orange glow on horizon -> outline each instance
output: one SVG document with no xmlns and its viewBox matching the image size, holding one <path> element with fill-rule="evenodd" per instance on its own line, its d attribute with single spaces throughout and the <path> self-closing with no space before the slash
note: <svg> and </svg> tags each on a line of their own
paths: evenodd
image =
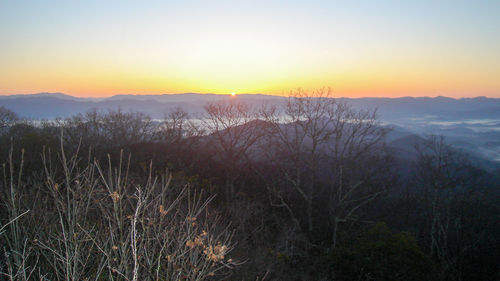
<svg viewBox="0 0 500 281">
<path fill-rule="evenodd" d="M 245 3 L 227 1 L 206 3 L 202 1 L 147 1 L 141 4 L 126 1 L 117 6 L 109 1 L 56 1 L 34 5 L 23 5 L 21 1 L 10 1 L 0 9 L 0 95 L 58 92 L 79 97 L 105 97 L 121 94 L 208 93 L 268 94 L 285 96 L 298 87 L 307 90 L 330 87 L 336 97 L 378 97 L 431 96 L 472 97 L 481 95 L 500 98 L 500 55 L 498 51 L 500 18 L 497 14 L 500 1 L 477 4 L 433 1 L 433 10 L 418 1 L 394 5 L 393 1 L 326 1 L 322 0 L 294 1 L 285 6 L 273 1 L 253 1 Z"/>
<path fill-rule="evenodd" d="M 29 94 L 41 92 L 60 92 L 79 97 L 106 97 L 118 94 L 152 94 L 183 93 L 187 92 L 220 94 L 237 92 L 244 94 L 252 94 L 256 93 L 285 96 L 295 89 L 313 90 L 324 87 L 331 87 L 336 97 L 390 97 L 413 96 L 440 96 L 463 97 L 483 96 L 500 97 L 500 83 L 494 65 L 490 66 L 490 71 L 477 67 L 466 72 L 446 66 L 442 66 L 431 69 L 421 62 L 411 62 L 412 68 L 399 66 L 396 62 L 381 65 L 377 62 L 370 63 L 366 62 L 364 66 L 353 68 L 339 69 L 323 67 L 316 69 L 312 66 L 308 69 L 296 68 L 279 69 L 261 74 L 257 71 L 229 72 L 225 71 L 220 73 L 203 72 L 196 68 L 181 71 L 160 69 L 151 72 L 146 68 L 134 69 L 133 65 L 121 65 L 95 70 L 90 62 L 77 67 L 67 64 L 56 67 L 51 71 L 41 72 L 37 69 L 24 69 L 18 66 L 16 71 L 3 72 L 0 76 L 0 95 L 17 94 Z"/>
</svg>

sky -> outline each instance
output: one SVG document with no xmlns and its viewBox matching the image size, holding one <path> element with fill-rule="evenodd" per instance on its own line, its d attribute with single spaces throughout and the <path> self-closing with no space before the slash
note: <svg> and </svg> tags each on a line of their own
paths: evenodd
<svg viewBox="0 0 500 281">
<path fill-rule="evenodd" d="M 443 96 L 458 97 L 488 96 L 500 98 L 500 0 L 428 0 L 410 1 L 388 0 L 367 0 L 337 1 L 333 0 L 283 1 L 271 0 L 233 1 L 87 0 L 83 1 L 53 0 L 0 0 L 0 95 L 44 92 L 59 92 L 82 97 L 100 97 L 118 94 L 156 94 L 189 92 L 227 94 L 234 92 L 285 95 L 296 88 L 309 89 L 331 87 L 336 96 L 357 97 Z"/>
</svg>

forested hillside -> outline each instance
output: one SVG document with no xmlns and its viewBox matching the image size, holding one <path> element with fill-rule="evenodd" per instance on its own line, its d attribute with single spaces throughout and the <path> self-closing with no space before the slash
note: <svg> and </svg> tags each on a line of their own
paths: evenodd
<svg viewBox="0 0 500 281">
<path fill-rule="evenodd" d="M 3 164 L 0 213 L 0 274 L 4 280 L 457 280 L 498 280 L 500 276 L 500 174 L 498 170 L 484 168 L 471 156 L 449 144 L 440 136 L 399 135 L 383 124 L 374 110 L 353 106 L 345 100 L 331 98 L 329 92 L 299 93 L 281 103 L 250 103 L 232 99 L 206 102 L 203 115 L 194 117 L 182 109 L 165 109 L 165 119 L 155 121 L 145 113 L 120 110 L 92 110 L 61 119 L 39 122 L 23 120 L 6 108 L 1 108 L 0 158 Z"/>
</svg>

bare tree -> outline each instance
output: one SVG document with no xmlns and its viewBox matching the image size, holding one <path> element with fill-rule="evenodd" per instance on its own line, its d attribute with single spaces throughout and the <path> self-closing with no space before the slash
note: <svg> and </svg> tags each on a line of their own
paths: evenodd
<svg viewBox="0 0 500 281">
<path fill-rule="evenodd" d="M 138 112 L 125 112 L 119 109 L 115 111 L 101 112 L 95 109 L 92 109 L 83 114 L 79 114 L 63 120 L 59 120 L 59 125 L 65 129 L 65 144 L 69 150 L 71 145 L 73 150 L 75 149 L 75 144 L 82 143 L 84 147 L 91 147 L 99 153 L 110 152 L 105 150 L 112 147 L 117 148 L 122 148 L 130 145 L 153 140 L 153 138 L 157 131 L 157 126 L 148 115 Z"/>
<path fill-rule="evenodd" d="M 467 217 L 473 217 L 480 222 L 481 216 L 476 214 L 481 210 L 470 209 L 466 206 L 482 193 L 482 185 L 472 165 L 465 155 L 453 149 L 451 145 L 447 144 L 442 136 L 431 136 L 427 137 L 422 143 L 415 145 L 418 157 L 415 164 L 416 170 L 414 179 L 418 187 L 416 199 L 419 201 L 420 211 L 424 219 L 420 231 L 425 235 L 423 239 L 427 247 L 427 252 L 438 261 L 442 277 L 446 276 L 450 280 L 462 280 L 462 267 L 459 262 L 481 241 L 484 225 L 478 228 L 476 224 L 468 223 Z"/>
<path fill-rule="evenodd" d="M 206 117 L 203 122 L 209 133 L 207 137 L 209 145 L 216 153 L 215 158 L 222 164 L 224 168 L 226 192 L 228 199 L 234 197 L 235 192 L 234 187 L 235 182 L 238 177 L 243 165 L 247 159 L 249 150 L 265 133 L 262 127 L 263 124 L 257 118 L 258 114 L 250 105 L 236 100 L 208 103 L 205 107 Z"/>
<path fill-rule="evenodd" d="M 343 101 L 335 105 L 331 113 L 330 138 L 327 145 L 330 167 L 328 197 L 329 215 L 332 227 L 332 248 L 336 248 L 339 224 L 358 220 L 357 211 L 384 193 L 392 183 L 390 171 L 391 165 L 391 156 L 386 149 L 384 139 L 388 130 L 382 127 L 377 119 L 376 110 L 356 110 Z"/>
<path fill-rule="evenodd" d="M 2 129 L 6 127 L 11 126 L 15 121 L 19 120 L 19 119 L 18 115 L 14 112 L 4 107 L 5 106 L 0 106 L 0 129 Z"/>
<path fill-rule="evenodd" d="M 299 90 L 293 93 L 284 106 L 280 108 L 270 108 L 263 110 L 264 119 L 268 121 L 273 130 L 269 143 L 278 164 L 287 183 L 305 204 L 307 232 L 311 236 L 314 230 L 314 212 L 315 206 L 319 206 L 319 202 L 315 201 L 319 196 L 324 203 L 326 197 L 326 207 L 332 220 L 333 228 L 332 246 L 335 248 L 338 223 L 354 219 L 354 215 L 358 209 L 365 205 L 383 191 L 369 185 L 367 180 L 369 176 L 367 168 L 362 171 L 356 165 L 379 156 L 380 149 L 386 132 L 376 120 L 376 115 L 374 111 L 356 111 L 345 102 L 334 98 L 331 90 L 324 88 L 311 92 Z M 273 192 L 278 201 L 280 206 L 285 207 L 295 220 L 298 215 L 284 197 L 283 192 Z M 284 165 L 279 163 L 289 163 Z M 325 183 L 327 187 L 325 192 Z"/>
<path fill-rule="evenodd" d="M 330 137 L 331 131 L 329 127 L 332 116 L 332 110 L 338 101 L 331 98 L 331 90 L 322 89 L 311 93 L 299 90 L 293 93 L 282 108 L 273 107 L 262 110 L 262 115 L 271 127 L 271 132 L 269 144 L 278 156 L 276 160 L 282 163 L 290 163 L 290 165 L 279 165 L 286 180 L 305 202 L 307 217 L 307 231 L 310 235 L 313 230 L 313 215 L 314 195 L 316 191 L 316 174 L 323 147 Z M 275 193 L 279 199 L 280 205 L 285 206 L 294 218 L 295 216 L 281 194 Z"/>
<path fill-rule="evenodd" d="M 174 145 L 180 142 L 185 136 L 192 136 L 192 124 L 188 121 L 189 117 L 188 113 L 181 108 L 177 108 L 174 110 L 169 112 L 164 115 L 164 119 L 160 127 L 158 134 L 158 140 Z"/>
<path fill-rule="evenodd" d="M 155 126 L 150 117 L 144 113 L 136 112 L 124 112 L 120 110 L 115 111 L 110 111 L 102 117 L 103 127 L 108 136 L 108 137 L 111 142 L 120 146 L 152 140 L 151 139 L 155 130 Z"/>
</svg>

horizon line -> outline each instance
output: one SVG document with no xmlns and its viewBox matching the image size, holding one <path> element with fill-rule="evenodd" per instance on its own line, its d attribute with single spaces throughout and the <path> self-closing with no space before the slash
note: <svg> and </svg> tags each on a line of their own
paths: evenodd
<svg viewBox="0 0 500 281">
<path fill-rule="evenodd" d="M 0 97 L 26 96 L 43 95 L 62 95 L 78 99 L 106 99 L 118 96 L 154 96 L 177 95 L 193 94 L 194 95 L 208 95 L 227 96 L 231 96 L 231 92 L 227 94 L 213 93 L 181 92 L 182 93 L 171 93 L 153 94 L 155 93 L 147 94 L 132 94 L 134 93 L 117 94 L 106 96 L 95 97 L 93 96 L 77 96 L 70 94 L 62 92 L 37 92 L 33 93 L 29 93 L 11 94 L 0 93 Z M 496 99 L 500 99 L 500 97 L 488 96 L 484 95 L 461 97 L 454 97 L 441 95 L 431 96 L 424 95 L 420 96 L 405 95 L 403 96 L 397 96 L 393 97 L 383 96 L 372 96 L 350 97 L 343 96 L 339 97 L 334 96 L 330 98 L 345 99 L 390 99 L 413 98 L 445 98 L 457 100 L 464 99 L 472 99 L 481 98 Z M 292 97 L 292 95 L 266 94 L 262 93 L 236 93 L 236 96 L 247 95 L 258 95 L 274 97 L 283 97 L 285 98 Z"/>
</svg>

